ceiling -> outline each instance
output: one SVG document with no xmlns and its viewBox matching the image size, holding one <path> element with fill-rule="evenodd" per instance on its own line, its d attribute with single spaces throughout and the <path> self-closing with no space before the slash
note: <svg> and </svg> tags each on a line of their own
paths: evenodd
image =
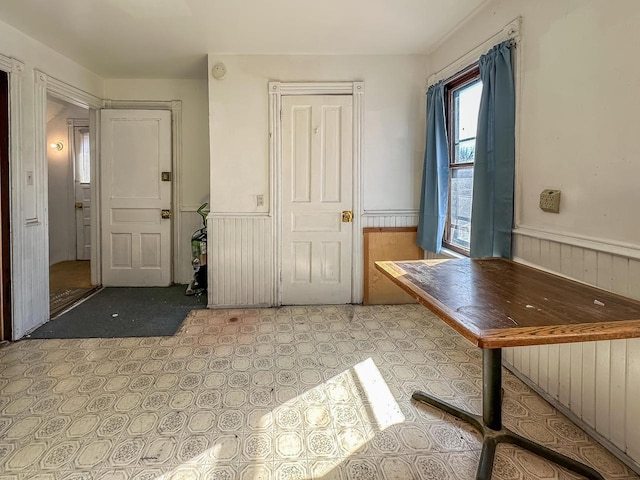
<svg viewBox="0 0 640 480">
<path fill-rule="evenodd" d="M 0 19 L 86 67 L 105 78 L 206 78 L 206 54 L 425 54 L 453 29 L 472 15 L 486 0 L 178 0 L 12 0 L 0 2 Z"/>
</svg>

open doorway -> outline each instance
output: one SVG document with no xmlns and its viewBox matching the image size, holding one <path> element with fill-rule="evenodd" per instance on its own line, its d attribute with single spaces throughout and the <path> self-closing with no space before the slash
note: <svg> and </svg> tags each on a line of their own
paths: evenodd
<svg viewBox="0 0 640 480">
<path fill-rule="evenodd" d="M 80 300 L 92 293 L 97 287 L 91 283 L 91 183 L 90 158 L 89 110 L 66 102 L 55 97 L 47 96 L 47 142 L 49 225 L 50 317 L 53 318 Z"/>
</svg>

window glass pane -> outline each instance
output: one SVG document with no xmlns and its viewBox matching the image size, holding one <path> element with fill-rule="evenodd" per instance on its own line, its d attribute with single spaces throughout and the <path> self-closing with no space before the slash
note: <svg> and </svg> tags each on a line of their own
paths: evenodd
<svg viewBox="0 0 640 480">
<path fill-rule="evenodd" d="M 90 183 L 90 162 L 89 139 L 89 132 L 81 132 L 80 142 L 78 155 L 79 177 L 79 181 L 82 183 Z"/>
<path fill-rule="evenodd" d="M 470 245 L 471 215 L 472 198 L 473 176 L 473 167 L 452 169 L 451 173 L 450 210 L 450 217 L 448 241 L 452 244 L 468 251 Z"/>
<path fill-rule="evenodd" d="M 473 162 L 475 155 L 475 142 L 479 107 L 482 90 L 482 82 L 479 80 L 453 92 L 454 122 L 453 126 L 454 130 L 454 154 L 453 163 Z"/>
</svg>

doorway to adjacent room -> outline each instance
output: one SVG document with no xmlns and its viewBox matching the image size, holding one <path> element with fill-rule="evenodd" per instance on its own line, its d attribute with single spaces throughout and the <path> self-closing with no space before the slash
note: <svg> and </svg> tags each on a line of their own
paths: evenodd
<svg viewBox="0 0 640 480">
<path fill-rule="evenodd" d="M 48 95 L 47 102 L 47 139 L 49 254 L 50 276 L 50 318 L 54 317 L 81 299 L 91 294 L 98 287 L 91 282 L 91 220 L 92 222 L 90 155 L 89 110 L 66 102 Z"/>
</svg>

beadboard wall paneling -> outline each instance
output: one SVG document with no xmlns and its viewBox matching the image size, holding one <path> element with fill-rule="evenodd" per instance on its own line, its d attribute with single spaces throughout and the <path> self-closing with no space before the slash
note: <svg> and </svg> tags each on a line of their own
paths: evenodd
<svg viewBox="0 0 640 480">
<path fill-rule="evenodd" d="M 208 299 L 209 307 L 216 308 L 238 306 L 273 306 L 273 245 L 272 218 L 267 216 L 209 216 L 208 221 Z"/>
<path fill-rule="evenodd" d="M 207 221 L 209 242 L 208 251 L 208 307 L 215 308 L 242 306 L 271 306 L 276 304 L 276 293 L 274 283 L 274 249 L 273 240 L 275 236 L 272 217 L 265 215 L 210 215 Z M 412 210 L 398 211 L 368 212 L 361 216 L 361 227 L 409 227 L 417 225 L 417 212 Z M 356 281 L 362 281 L 362 274 Z"/>
<path fill-rule="evenodd" d="M 42 244 L 47 246 L 48 238 L 44 223 L 26 224 L 23 228 L 21 235 L 23 242 L 23 252 L 28 252 L 20 263 L 23 270 L 21 275 L 14 275 L 12 281 L 13 302 L 19 305 L 19 309 L 14 309 L 14 338 L 19 339 L 45 322 L 49 317 L 49 281 L 48 248 L 41 248 Z M 20 312 L 23 317 L 17 317 L 15 312 Z"/>
<path fill-rule="evenodd" d="M 637 472 L 640 468 L 640 404 L 637 400 L 640 396 L 640 339 L 631 339 L 544 346 L 524 347 L 505 349 L 505 364 L 559 406 Z M 536 266 L 631 298 L 640 299 L 640 259 L 635 255 L 623 255 L 614 247 L 608 252 L 606 243 L 584 246 L 570 237 L 555 236 L 551 240 L 544 234 L 537 235 L 531 231 L 521 234 L 514 230 L 514 260 Z"/>
<path fill-rule="evenodd" d="M 366 212 L 362 217 L 362 228 L 373 227 L 415 227 L 418 223 L 418 211 L 408 210 L 406 211 L 376 211 Z"/>
</svg>

